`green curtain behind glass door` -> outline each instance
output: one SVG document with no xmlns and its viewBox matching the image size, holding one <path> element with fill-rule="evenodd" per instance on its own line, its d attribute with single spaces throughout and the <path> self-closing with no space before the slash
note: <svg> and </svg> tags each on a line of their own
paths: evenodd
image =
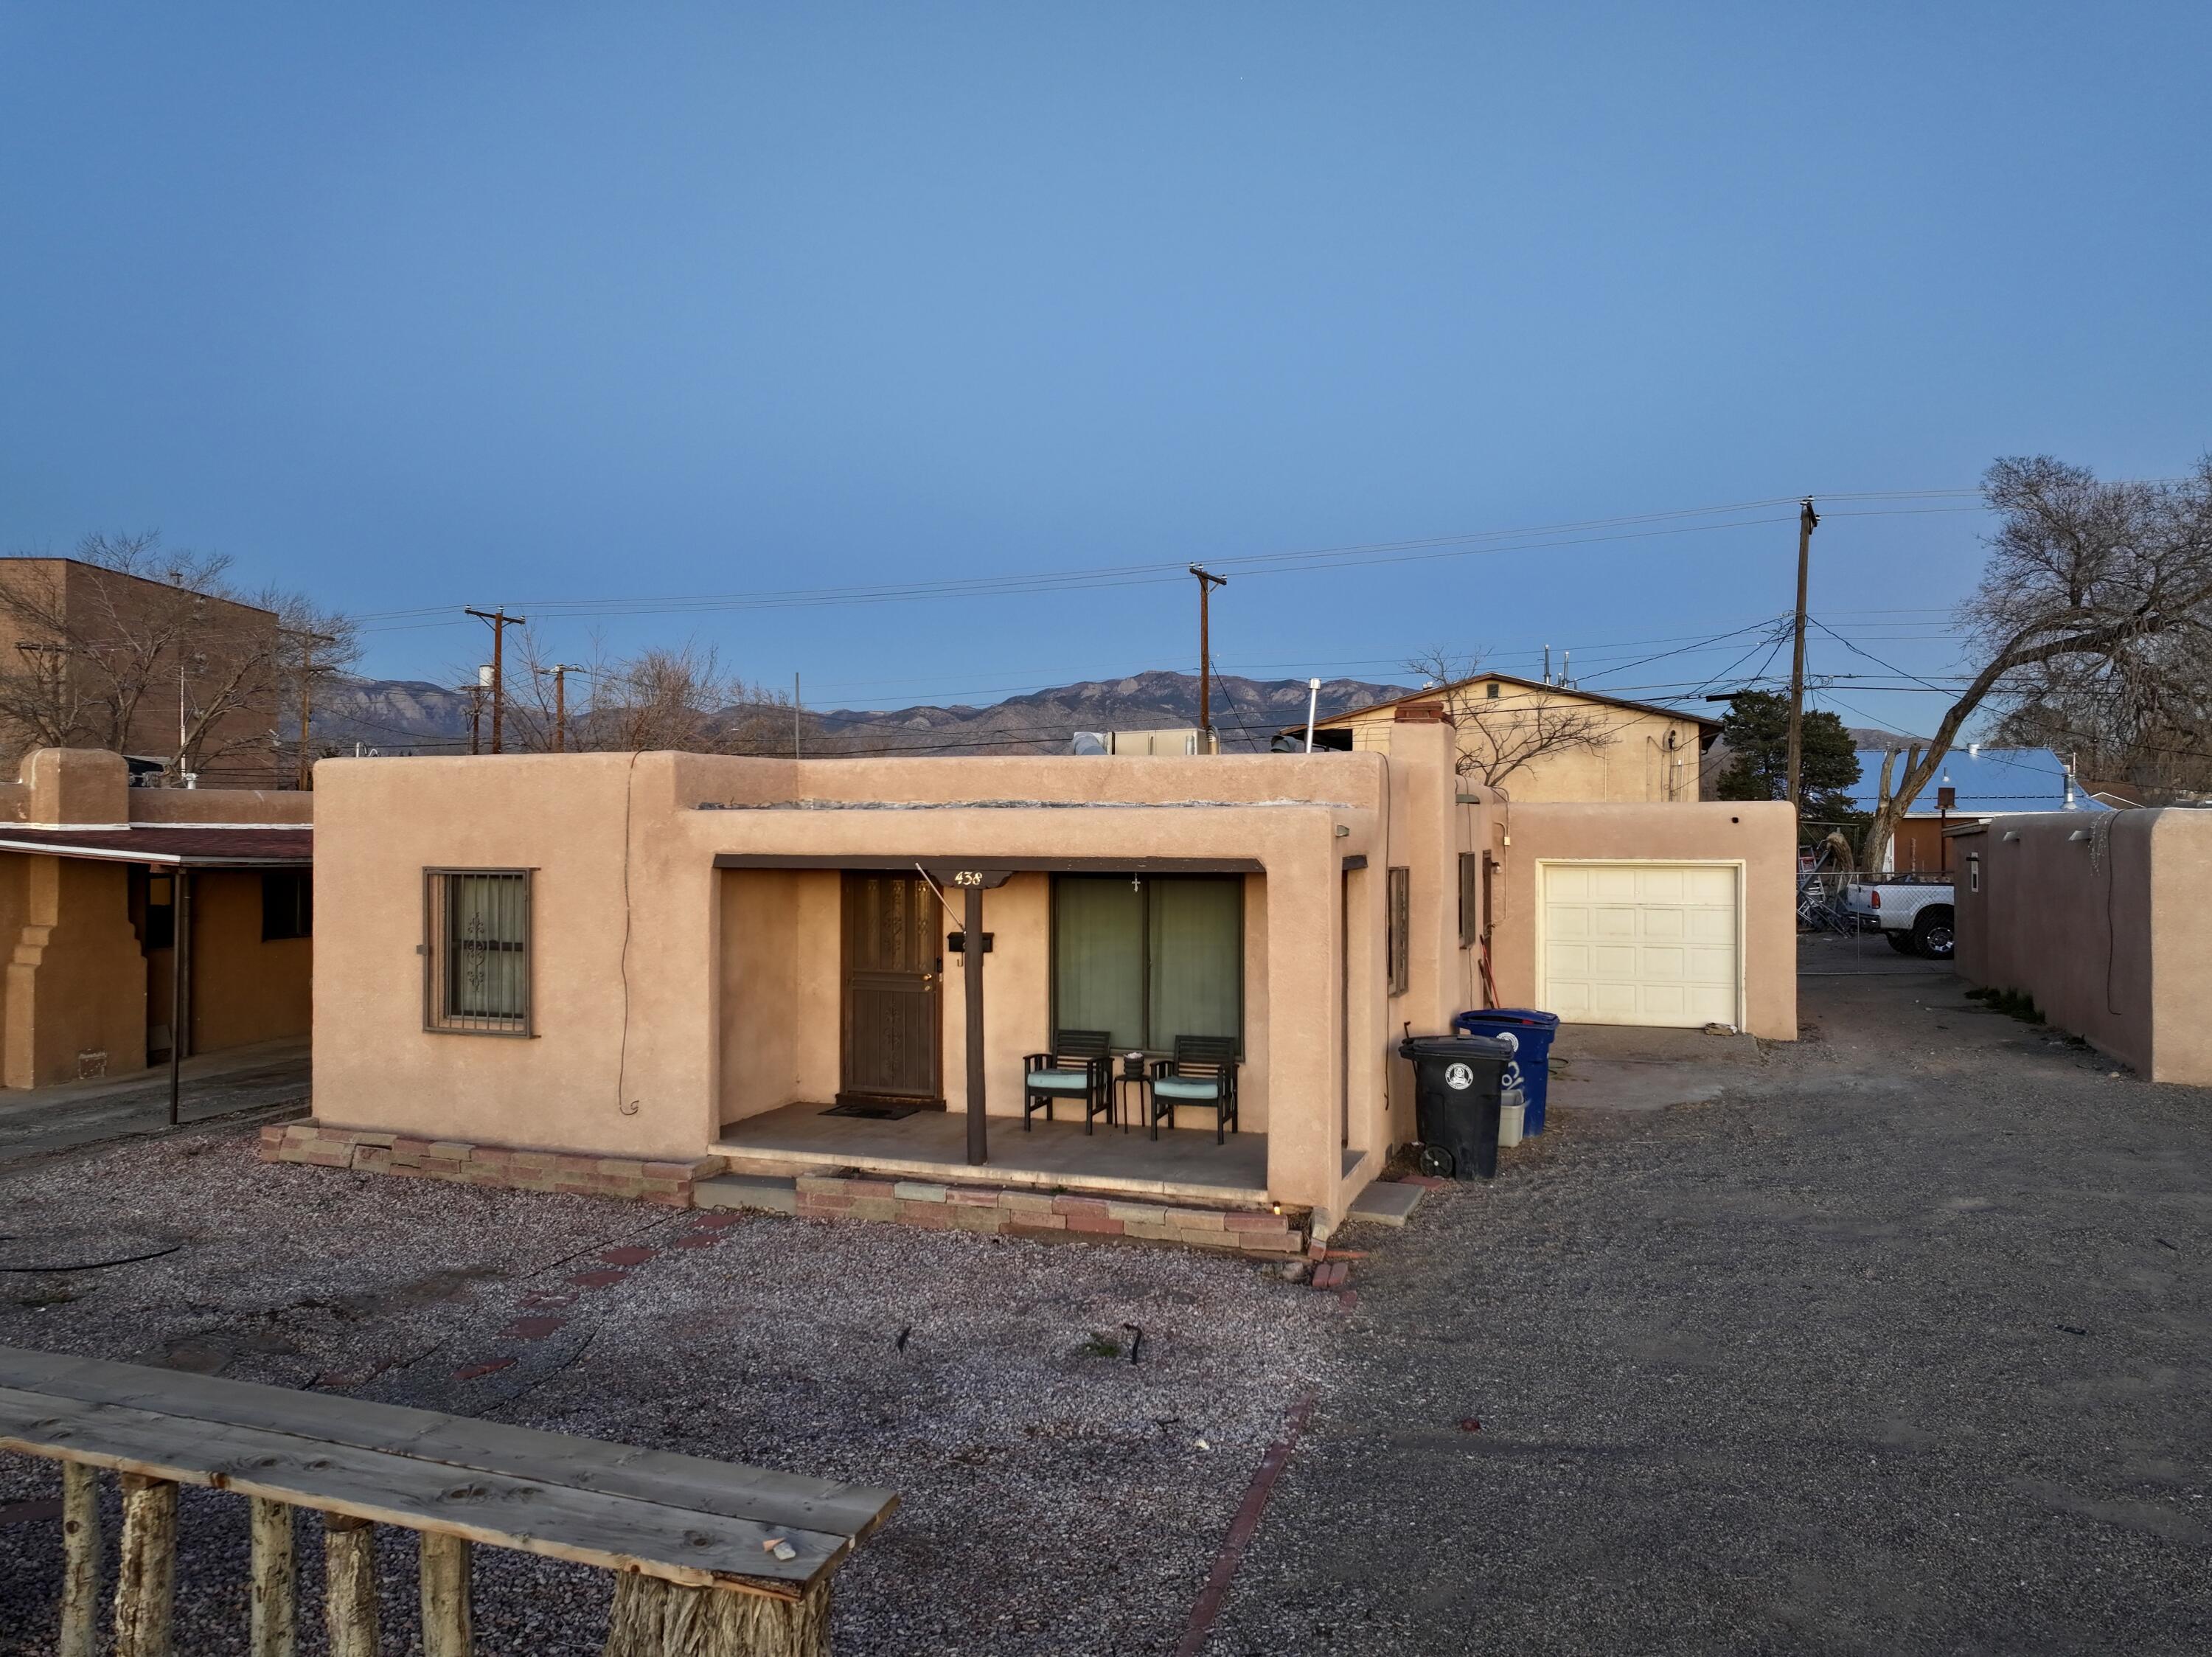
<svg viewBox="0 0 2212 1657">
<path fill-rule="evenodd" d="M 1171 1052 L 1178 1035 L 1241 1037 L 1242 881 L 1237 879 L 1188 878 L 1151 880 L 1151 1040 L 1154 1051 Z"/>
<path fill-rule="evenodd" d="M 1056 1023 L 1060 1028 L 1108 1030 L 1116 1052 L 1144 1046 L 1144 896 L 1127 877 L 1061 876 L 1054 881 Z"/>
</svg>

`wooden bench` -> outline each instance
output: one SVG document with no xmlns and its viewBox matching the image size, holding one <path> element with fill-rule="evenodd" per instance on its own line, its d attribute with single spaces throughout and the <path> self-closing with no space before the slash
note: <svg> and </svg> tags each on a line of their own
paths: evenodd
<svg viewBox="0 0 2212 1657">
<path fill-rule="evenodd" d="M 97 1472 L 121 1474 L 124 1515 L 112 1613 L 115 1657 L 171 1657 L 177 1487 L 189 1483 L 250 1497 L 252 1657 L 291 1657 L 296 1640 L 295 1507 L 322 1513 L 326 1572 L 325 1623 L 332 1657 L 376 1657 L 375 1526 L 418 1532 L 425 1657 L 465 1657 L 471 1651 L 471 1547 L 478 1543 L 578 1562 L 616 1572 L 607 1657 L 823 1657 L 828 1649 L 829 1576 L 897 1503 L 893 1492 L 429 1411 L 0 1346 L 0 1447 L 63 1462 L 64 1569 L 58 1657 L 95 1657 L 102 1560 Z"/>
</svg>

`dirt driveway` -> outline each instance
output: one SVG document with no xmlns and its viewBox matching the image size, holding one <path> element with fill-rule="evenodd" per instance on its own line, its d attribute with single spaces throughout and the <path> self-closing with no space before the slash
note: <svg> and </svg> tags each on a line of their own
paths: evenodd
<svg viewBox="0 0 2212 1657">
<path fill-rule="evenodd" d="M 1805 945 L 1807 1041 L 1725 1073 L 1682 1071 L 1683 1093 L 1718 1095 L 1661 1111 L 1571 1112 L 1493 1185 L 1429 1206 L 1404 1233 L 1369 1230 L 1342 1353 L 1348 1374 L 1315 1416 L 1237 1583 L 1208 1654 L 1550 1652 L 2191 1652 L 2212 1648 L 2212 1092 L 2142 1084 L 2084 1048 L 1967 1002 L 1948 971 L 1897 956 L 1875 938 Z"/>
</svg>

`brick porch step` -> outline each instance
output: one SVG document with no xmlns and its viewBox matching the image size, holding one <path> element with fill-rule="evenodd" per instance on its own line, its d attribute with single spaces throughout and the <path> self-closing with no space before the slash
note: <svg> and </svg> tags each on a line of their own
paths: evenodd
<svg viewBox="0 0 2212 1657">
<path fill-rule="evenodd" d="M 1258 1209 L 1219 1209 L 1000 1186 L 809 1174 L 794 1180 L 796 1212 L 800 1218 L 869 1220 L 916 1227 L 1070 1240 L 1084 1237 L 1120 1238 L 1275 1258 L 1297 1256 L 1305 1247 L 1304 1217 Z"/>
</svg>

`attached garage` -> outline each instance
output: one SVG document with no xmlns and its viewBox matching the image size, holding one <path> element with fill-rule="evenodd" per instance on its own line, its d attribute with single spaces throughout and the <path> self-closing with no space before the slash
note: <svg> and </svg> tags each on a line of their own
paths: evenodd
<svg viewBox="0 0 2212 1657">
<path fill-rule="evenodd" d="M 1539 862 L 1537 964 L 1541 1005 L 1569 1022 L 1680 1026 L 1743 1023 L 1742 938 L 1743 865 L 1736 862 Z"/>
</svg>

